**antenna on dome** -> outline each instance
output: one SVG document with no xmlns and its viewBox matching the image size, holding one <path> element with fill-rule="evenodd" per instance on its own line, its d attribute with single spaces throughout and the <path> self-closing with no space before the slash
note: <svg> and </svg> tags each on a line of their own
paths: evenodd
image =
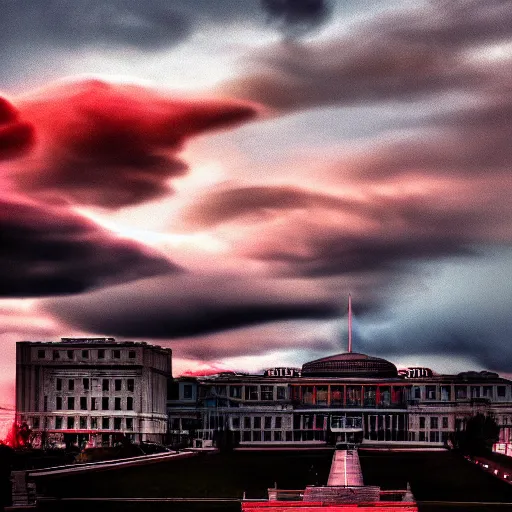
<svg viewBox="0 0 512 512">
<path fill-rule="evenodd" d="M 348 301 L 348 353 L 352 353 L 352 304 L 351 295 L 349 292 Z"/>
</svg>

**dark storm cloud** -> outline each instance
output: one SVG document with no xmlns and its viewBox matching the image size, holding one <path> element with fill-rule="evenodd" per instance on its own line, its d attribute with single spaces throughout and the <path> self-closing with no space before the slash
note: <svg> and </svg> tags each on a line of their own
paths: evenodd
<svg viewBox="0 0 512 512">
<path fill-rule="evenodd" d="M 336 314 L 337 306 L 328 295 L 309 292 L 301 293 L 295 290 L 294 282 L 280 286 L 271 280 L 262 280 L 226 275 L 213 276 L 192 274 L 184 274 L 171 277 L 140 281 L 131 285 L 122 285 L 81 297 L 68 298 L 64 301 L 58 299 L 46 302 L 46 309 L 70 325 L 91 332 L 101 332 L 119 336 L 172 339 L 197 335 L 280 320 L 330 317 Z M 108 315 L 103 314 L 108 307 Z"/>
<path fill-rule="evenodd" d="M 324 0 L 261 0 L 262 7 L 268 13 L 270 21 L 275 22 L 283 30 L 286 35 L 293 36 L 300 35 L 309 31 L 326 21 L 330 14 L 330 4 Z"/>
<path fill-rule="evenodd" d="M 150 200 L 171 193 L 169 179 L 184 175 L 189 167 L 177 155 L 189 138 L 200 133 L 235 125 L 255 116 L 255 109 L 248 105 L 226 100 L 186 100 L 174 99 L 146 88 L 133 85 L 112 84 L 97 80 L 68 83 L 42 91 L 32 99 L 25 99 L 19 106 L 23 119 L 28 119 L 35 127 L 38 144 L 30 158 L 14 169 L 11 176 L 20 189 L 39 198 L 66 200 L 74 203 L 91 204 L 113 209 Z"/>
<path fill-rule="evenodd" d="M 497 180 L 483 180 L 469 186 L 464 182 L 446 183 L 457 199 L 441 196 L 436 187 L 433 191 L 406 195 L 387 196 L 367 194 L 364 199 L 351 199 L 297 187 L 247 187 L 213 192 L 204 196 L 185 211 L 185 225 L 199 229 L 235 221 L 237 230 L 247 229 L 247 236 L 236 244 L 235 249 L 242 256 L 264 261 L 287 274 L 314 277 L 351 273 L 374 272 L 387 274 L 400 272 L 405 262 L 450 256 L 471 254 L 473 244 L 512 240 L 510 204 L 512 183 L 498 176 Z M 495 192 L 497 185 L 502 187 L 499 192 Z M 491 195 L 495 201 L 488 201 Z"/>
<path fill-rule="evenodd" d="M 316 330 L 322 321 L 308 321 L 304 322 L 275 322 L 271 324 L 248 327 L 195 337 L 193 340 L 187 339 L 172 341 L 173 354 L 180 358 L 187 358 L 205 361 L 216 359 L 267 354 L 272 351 L 297 351 L 303 349 L 321 351 L 332 351 L 333 347 L 332 340 L 320 336 Z"/>
<path fill-rule="evenodd" d="M 493 84 L 493 72 L 468 60 L 467 50 L 475 49 L 480 45 L 505 40 L 512 35 L 512 10 L 509 3 L 502 0 L 492 0 L 488 2 L 464 1 L 447 2 L 436 0 L 413 8 L 409 7 L 376 17 L 355 27 L 346 35 L 330 41 L 306 45 L 294 43 L 281 44 L 259 51 L 250 66 L 259 68 L 257 73 L 247 73 L 224 84 L 221 89 L 225 93 L 252 99 L 279 110 L 291 110 L 338 104 L 344 105 L 362 102 L 396 99 L 401 101 L 427 95 L 452 91 L 476 91 Z"/>
<path fill-rule="evenodd" d="M 0 47 L 5 53 L 9 47 L 11 54 L 16 47 L 26 51 L 39 53 L 48 47 L 60 47 L 67 49 L 89 46 L 123 48 L 130 46 L 147 50 L 153 50 L 173 45 L 180 42 L 188 36 L 192 28 L 190 20 L 176 11 L 173 6 L 163 1 L 112 0 L 107 2 L 100 0 L 0 0 Z"/>
<path fill-rule="evenodd" d="M 400 138 L 374 141 L 351 155 L 349 151 L 332 166 L 332 175 L 351 175 L 357 180 L 383 180 L 417 171 L 423 175 L 460 177 L 470 181 L 485 173 L 489 176 L 508 173 L 512 164 L 512 148 L 510 141 L 512 134 L 512 100 L 504 90 L 488 97 L 447 115 L 437 115 L 424 119 L 423 126 Z"/>
<path fill-rule="evenodd" d="M 178 271 L 178 267 L 137 243 L 121 239 L 80 216 L 61 210 L 46 208 L 27 203 L 5 200 L 0 201 L 0 297 L 36 297 L 78 293 L 108 285 L 166 273 Z"/>
<path fill-rule="evenodd" d="M 415 297 L 411 296 L 408 302 L 400 300 L 401 288 L 392 289 L 398 298 L 390 302 L 386 318 L 377 314 L 366 319 L 370 325 L 385 324 L 372 334 L 363 326 L 365 341 L 374 353 L 400 356 L 404 356 L 404 347 L 407 346 L 407 354 L 421 356 L 427 354 L 471 358 L 481 367 L 500 372 L 512 373 L 512 346 L 509 341 L 512 328 L 512 318 L 509 313 L 512 306 L 512 294 L 509 275 L 512 262 L 512 253 L 509 246 L 479 247 L 482 257 L 477 260 L 469 259 L 458 265 L 453 263 L 436 266 L 436 272 L 429 281 L 430 293 Z M 448 271 L 450 279 L 445 279 Z"/>
<path fill-rule="evenodd" d="M 272 215 L 272 212 L 283 210 L 323 207 L 329 208 L 344 207 L 359 208 L 356 201 L 345 200 L 335 196 L 306 190 L 299 187 L 285 186 L 254 186 L 213 191 L 192 203 L 182 214 L 182 221 L 187 228 L 199 228 L 212 227 L 227 222 L 239 220 L 243 221 L 245 217 L 264 219 Z"/>
</svg>

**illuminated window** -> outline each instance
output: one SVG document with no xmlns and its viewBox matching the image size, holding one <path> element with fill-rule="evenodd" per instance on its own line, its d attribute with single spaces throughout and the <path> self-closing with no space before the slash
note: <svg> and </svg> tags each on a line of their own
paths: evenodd
<svg viewBox="0 0 512 512">
<path fill-rule="evenodd" d="M 343 387 L 341 386 L 332 386 L 331 389 L 331 406 L 342 405 L 343 405 Z"/>
<path fill-rule="evenodd" d="M 317 397 L 316 403 L 319 405 L 327 405 L 328 391 L 328 390 L 327 386 L 318 386 L 317 389 L 317 394 L 316 399 Z"/>
<path fill-rule="evenodd" d="M 302 403 L 311 405 L 312 403 L 313 405 L 313 386 L 302 386 Z"/>
</svg>

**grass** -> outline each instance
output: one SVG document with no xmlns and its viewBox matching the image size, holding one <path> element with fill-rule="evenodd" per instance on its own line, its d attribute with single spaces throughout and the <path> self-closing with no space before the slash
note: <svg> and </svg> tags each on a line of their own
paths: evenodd
<svg viewBox="0 0 512 512">
<path fill-rule="evenodd" d="M 320 484 L 326 484 L 332 457 L 332 450 L 325 451 L 235 452 L 228 454 L 202 454 L 193 458 L 169 461 L 142 467 L 121 469 L 80 476 L 70 476 L 46 479 L 46 496 L 61 497 L 231 497 L 240 498 L 245 490 L 247 498 L 267 498 L 267 488 L 274 486 L 274 481 L 281 489 L 301 489 L 311 482 L 310 467 L 314 465 Z M 469 510 L 473 512 L 488 510 L 512 511 L 512 507 L 501 507 L 481 505 L 468 507 L 453 502 L 512 502 L 512 485 L 502 482 L 454 453 L 448 452 L 370 452 L 360 451 L 360 458 L 365 484 L 378 485 L 384 489 L 405 489 L 408 482 L 416 499 L 420 501 L 446 501 L 454 504 L 419 504 L 419 512 L 436 512 Z M 240 511 L 239 504 L 196 505 L 191 504 L 109 504 L 109 510 L 139 512 L 149 510 L 153 512 L 168 510 L 189 512 L 203 510 Z M 56 503 L 41 506 L 41 510 L 67 510 L 65 501 L 56 508 Z M 91 503 L 75 503 L 71 506 L 77 512 L 90 510 Z M 101 509 L 102 503 L 92 505 L 96 509 Z"/>
<path fill-rule="evenodd" d="M 311 451 L 234 452 L 227 454 L 210 454 L 202 453 L 196 457 L 185 459 L 168 461 L 141 467 L 128 468 L 89 474 L 50 478 L 45 480 L 45 496 L 66 497 L 230 497 L 241 498 L 245 490 L 247 498 L 267 498 L 267 490 L 276 484 L 283 489 L 300 489 L 314 482 L 310 469 L 313 465 L 320 484 L 326 485 L 332 459 L 333 450 Z"/>
<path fill-rule="evenodd" d="M 483 471 L 475 465 L 470 463 L 460 456 L 451 452 L 368 452 L 360 451 L 360 459 L 365 485 L 379 485 L 384 489 L 405 489 L 408 482 L 417 501 L 453 501 L 512 502 L 512 486 Z"/>
</svg>

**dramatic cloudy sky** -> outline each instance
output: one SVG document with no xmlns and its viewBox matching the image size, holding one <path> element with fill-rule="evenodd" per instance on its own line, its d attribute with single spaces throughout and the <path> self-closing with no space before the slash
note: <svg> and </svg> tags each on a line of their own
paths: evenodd
<svg viewBox="0 0 512 512">
<path fill-rule="evenodd" d="M 302 365 L 306 360 L 346 350 L 346 295 L 353 293 L 355 314 L 354 349 L 391 359 L 400 366 L 425 364 L 440 372 L 486 369 L 512 375 L 512 0 L 37 0 L 0 0 L 0 241 L 0 405 L 12 403 L 16 340 L 57 340 L 62 336 L 95 335 L 154 342 L 174 349 L 174 374 L 222 369 L 257 371 L 273 365 Z"/>
</svg>

